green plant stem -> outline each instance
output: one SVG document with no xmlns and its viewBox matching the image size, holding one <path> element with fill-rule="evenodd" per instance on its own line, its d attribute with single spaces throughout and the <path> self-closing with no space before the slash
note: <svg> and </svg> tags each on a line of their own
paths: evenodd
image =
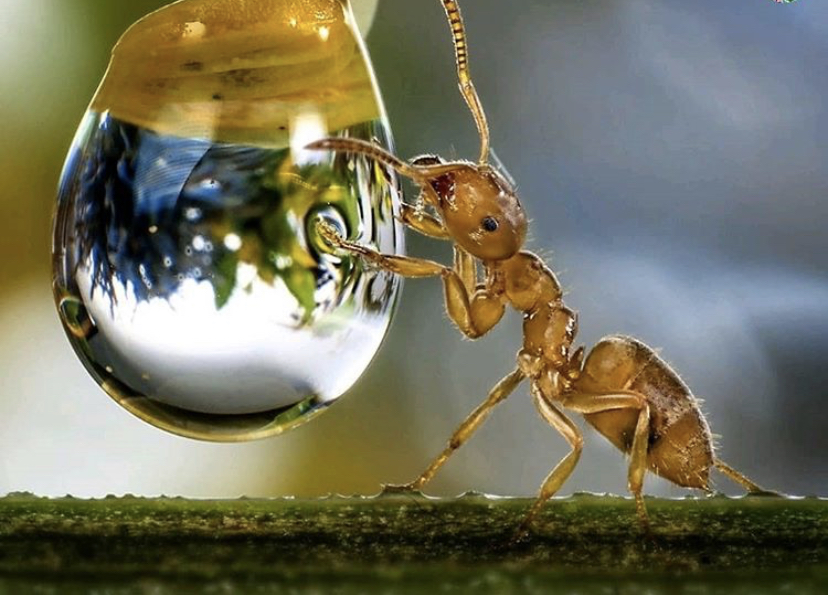
<svg viewBox="0 0 828 595">
<path fill-rule="evenodd" d="M 90 584 L 118 586 L 128 593 L 135 579 L 156 581 L 160 593 L 177 592 L 181 581 L 201 585 L 222 579 L 228 585 L 268 584 L 272 586 L 337 585 L 337 592 L 358 592 L 377 581 L 395 581 L 400 591 L 447 584 L 470 588 L 480 580 L 509 589 L 534 581 L 533 585 L 581 584 L 585 593 L 611 583 L 621 593 L 631 579 L 655 592 L 680 592 L 681 581 L 705 585 L 710 581 L 757 581 L 752 592 L 767 592 L 775 584 L 793 585 L 803 592 L 824 587 L 828 578 L 828 500 L 757 497 L 669 500 L 647 499 L 652 528 L 650 536 L 640 532 L 631 500 L 616 497 L 580 495 L 548 503 L 530 539 L 516 544 L 510 540 L 532 500 L 522 499 L 492 499 L 478 495 L 440 500 L 411 495 L 351 498 L 208 501 L 169 499 L 114 498 L 90 501 L 69 498 L 53 500 L 21 495 L 0 499 L 0 591 L 18 592 L 21 585 L 58 585 L 76 584 L 80 590 Z"/>
</svg>

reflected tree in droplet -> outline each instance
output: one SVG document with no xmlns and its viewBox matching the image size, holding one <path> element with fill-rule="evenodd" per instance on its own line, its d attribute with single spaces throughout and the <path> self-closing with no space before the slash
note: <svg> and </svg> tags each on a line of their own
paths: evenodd
<svg viewBox="0 0 828 595">
<path fill-rule="evenodd" d="M 66 163 L 59 192 L 54 244 L 55 292 L 64 325 L 77 354 L 103 388 L 121 404 L 150 423 L 183 435 L 214 440 L 242 440 L 277 433 L 308 418 L 341 395 L 359 377 L 378 348 L 388 326 L 399 282 L 386 273 L 364 270 L 358 261 L 329 252 L 316 235 L 315 224 L 322 217 L 352 238 L 390 253 L 402 250 L 402 233 L 395 216 L 400 199 L 394 174 L 359 156 L 312 153 L 303 149 L 313 139 L 334 135 L 366 139 L 387 147 L 392 143 L 379 96 L 348 6 L 338 0 L 315 0 L 300 4 L 271 0 L 258 4 L 254 15 L 242 0 L 187 0 L 168 6 L 134 25 L 116 47 L 110 67 L 81 125 Z"/>
</svg>

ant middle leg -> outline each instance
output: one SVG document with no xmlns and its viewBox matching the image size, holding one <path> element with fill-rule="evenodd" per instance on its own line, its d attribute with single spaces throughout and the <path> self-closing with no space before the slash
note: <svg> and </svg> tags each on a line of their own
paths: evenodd
<svg viewBox="0 0 828 595">
<path fill-rule="evenodd" d="M 572 448 L 571 452 L 562 459 L 549 474 L 542 484 L 536 499 L 517 531 L 515 537 L 516 541 L 522 538 L 529 532 L 531 525 L 543 506 L 560 488 L 572 472 L 579 461 L 583 446 L 583 436 L 577 426 L 562 412 L 552 403 L 545 399 L 537 388 L 533 386 L 533 400 L 542 417 L 564 437 Z"/>
<path fill-rule="evenodd" d="M 489 394 L 486 400 L 475 409 L 468 416 L 454 432 L 445 448 L 420 475 L 412 482 L 399 486 L 385 486 L 385 492 L 411 491 L 420 490 L 428 483 L 454 452 L 460 448 L 485 421 L 496 406 L 507 398 L 517 387 L 525 377 L 521 369 L 516 369 L 496 384 Z"/>
<path fill-rule="evenodd" d="M 574 393 L 567 394 L 562 403 L 565 408 L 587 415 L 616 410 L 633 409 L 638 411 L 632 442 L 629 449 L 630 459 L 628 471 L 628 488 L 635 498 L 637 512 L 641 526 L 648 531 L 649 523 L 642 492 L 644 479 L 648 465 L 648 449 L 650 425 L 650 409 L 647 401 L 644 396 L 634 392 L 607 393 L 606 394 Z"/>
<path fill-rule="evenodd" d="M 478 283 L 478 270 L 475 258 L 455 244 L 454 249 L 454 277 L 444 277 L 444 287 L 446 310 L 451 320 L 466 337 L 476 339 L 484 335 L 501 320 L 505 312 L 505 291 L 497 279 L 487 273 L 482 283 Z"/>
</svg>

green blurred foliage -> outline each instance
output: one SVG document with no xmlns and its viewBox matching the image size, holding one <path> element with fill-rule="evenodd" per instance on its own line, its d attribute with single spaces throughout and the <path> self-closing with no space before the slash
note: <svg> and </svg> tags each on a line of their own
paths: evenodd
<svg viewBox="0 0 828 595">
<path fill-rule="evenodd" d="M 62 2 L 55 0 L 3 0 L 0 4 L 0 49 L 3 55 L 0 62 L 0 120 L 3 124 L 3 133 L 0 138 L 0 250 L 5 256 L 0 263 L 0 297 L 22 286 L 33 276 L 44 279 L 49 274 L 50 220 L 62 162 L 81 117 L 105 70 L 111 48 L 125 29 L 144 14 L 165 4 L 162 0 L 135 0 L 129 3 L 98 1 L 92 2 Z"/>
</svg>

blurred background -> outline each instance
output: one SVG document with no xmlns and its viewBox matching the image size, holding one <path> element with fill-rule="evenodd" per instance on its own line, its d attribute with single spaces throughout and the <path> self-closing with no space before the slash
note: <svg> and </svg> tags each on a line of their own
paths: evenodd
<svg viewBox="0 0 828 595">
<path fill-rule="evenodd" d="M 568 304 L 581 314 L 581 341 L 590 346 L 607 333 L 629 333 L 658 348 L 702 399 L 723 458 L 763 485 L 791 493 L 828 495 L 828 414 L 823 406 L 828 394 L 828 116 L 824 104 L 828 91 L 828 3 L 811 0 L 780 6 L 769 0 L 526 0 L 508 6 L 499 0 L 477 0 L 464 3 L 476 84 L 489 115 L 496 152 L 519 183 L 521 197 L 532 218 L 530 247 L 544 255 L 566 285 Z M 324 416 L 280 438 L 244 445 L 206 445 L 162 433 L 124 412 L 97 387 L 71 351 L 52 305 L 49 264 L 50 218 L 59 171 L 75 130 L 107 64 L 109 49 L 128 25 L 163 1 L 0 0 L 0 300 L 0 493 L 26 490 L 46 495 L 164 494 L 209 497 L 376 493 L 381 484 L 412 480 L 441 448 L 454 428 L 512 366 L 520 340 L 520 320 L 513 315 L 480 342 L 465 342 L 446 320 L 438 281 L 408 281 L 386 343 L 360 382 Z M 475 157 L 478 146 L 473 124 L 457 91 L 449 33 L 437 0 L 381 0 L 367 39 L 401 156 L 437 151 L 445 157 Z M 443 496 L 471 489 L 501 494 L 530 495 L 567 450 L 564 440 L 539 419 L 523 386 L 446 466 L 427 490 Z M 625 491 L 626 465 L 621 455 L 590 428 L 581 464 L 562 491 Z M 449 247 L 410 235 L 410 253 L 449 261 Z M 649 476 L 648 493 L 677 496 L 685 492 Z M 375 2 L 354 0 L 366 23 Z M 740 490 L 721 478 L 716 486 L 732 494 Z"/>
</svg>

